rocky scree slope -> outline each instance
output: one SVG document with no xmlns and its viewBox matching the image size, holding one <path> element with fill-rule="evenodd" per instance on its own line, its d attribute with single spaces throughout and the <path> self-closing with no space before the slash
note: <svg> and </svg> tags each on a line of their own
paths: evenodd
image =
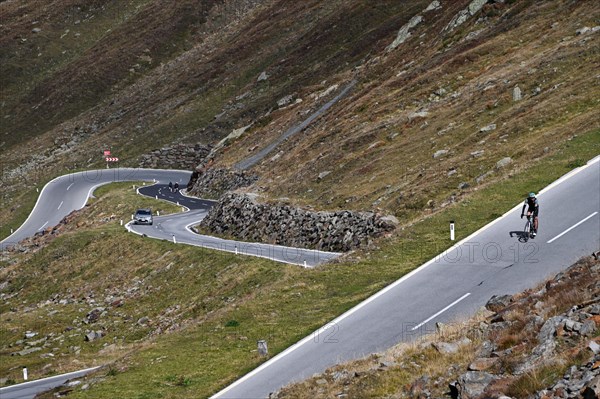
<svg viewBox="0 0 600 399">
<path fill-rule="evenodd" d="M 319 209 L 384 210 L 403 220 L 445 207 L 480 186 L 504 179 L 558 152 L 577 136 L 600 132 L 597 77 L 586 66 L 598 64 L 598 7 L 592 2 L 553 1 L 463 1 L 365 2 L 357 0 L 306 1 L 246 0 L 194 1 L 136 0 L 118 5 L 107 0 L 100 0 L 85 6 L 71 0 L 58 0 L 43 8 L 33 1 L 0 3 L 3 22 L 0 64 L 7 79 L 0 115 L 2 178 L 2 225 L 16 217 L 24 194 L 18 183 L 38 184 L 72 169 L 103 167 L 102 150 L 110 147 L 122 166 L 137 166 L 143 154 L 178 143 L 214 145 L 233 132 L 243 130 L 211 155 L 216 168 L 230 167 L 260 151 L 339 93 L 352 79 L 359 81 L 350 94 L 294 137 L 289 138 L 249 172 L 261 178 L 251 190 L 269 198 L 288 197 L 294 204 L 315 206 Z"/>
<path fill-rule="evenodd" d="M 474 319 L 452 325 L 438 324 L 436 331 L 417 339 L 414 344 L 402 344 L 387 351 L 356 362 L 336 366 L 306 381 L 288 386 L 273 396 L 277 398 L 374 397 L 484 399 L 533 398 L 540 399 L 577 398 L 586 399 L 597 398 L 600 393 L 600 265 L 600 251 L 592 257 L 586 257 L 537 288 L 516 295 L 494 296 Z"/>
<path fill-rule="evenodd" d="M 359 1 L 322 1 L 232 0 L 196 1 L 134 0 L 124 3 L 101 0 L 84 4 L 69 0 L 57 0 L 41 7 L 36 0 L 22 2 L 7 1 L 0 4 L 2 18 L 0 56 L 3 76 L 9 77 L 3 86 L 3 103 L 0 109 L 0 150 L 2 154 L 2 206 L 21 202 L 14 184 L 25 179 L 33 186 L 72 169 L 104 167 L 102 150 L 110 148 L 122 166 L 137 166 L 141 156 L 157 148 L 171 146 L 175 143 L 214 144 L 235 129 L 257 122 L 251 130 L 259 131 L 273 119 L 272 110 L 287 107 L 280 99 L 291 97 L 296 102 L 307 93 L 327 90 L 339 73 L 345 73 L 365 59 L 372 50 L 373 43 L 386 42 L 406 17 L 424 6 L 425 2 L 403 5 L 390 1 L 369 5 Z M 302 118 L 292 107 L 276 117 L 282 125 Z M 303 107 L 303 112 L 327 98 L 320 98 Z M 17 208 L 1 218 L 14 217 Z"/>
</svg>

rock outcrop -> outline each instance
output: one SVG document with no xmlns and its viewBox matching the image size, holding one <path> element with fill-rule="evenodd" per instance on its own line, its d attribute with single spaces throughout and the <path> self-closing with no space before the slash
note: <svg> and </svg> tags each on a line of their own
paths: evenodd
<svg viewBox="0 0 600 399">
<path fill-rule="evenodd" d="M 151 153 L 142 155 L 139 162 L 139 166 L 143 168 L 187 169 L 186 170 L 195 168 L 199 164 L 205 161 L 211 150 L 211 147 L 201 144 L 190 145 L 184 144 L 178 144 L 171 146 L 151 151 Z"/>
<path fill-rule="evenodd" d="M 250 186 L 258 180 L 258 176 L 246 171 L 222 168 L 203 167 L 202 165 L 195 169 L 187 186 L 188 194 L 208 199 L 218 199 L 227 192 L 241 188 Z"/>
<path fill-rule="evenodd" d="M 245 241 L 257 241 L 288 246 L 338 252 L 347 251 L 371 244 L 373 239 L 393 230 L 398 220 L 392 217 L 383 217 L 374 213 L 347 211 L 325 212 L 316 212 L 279 204 L 274 205 L 258 202 L 255 195 L 231 193 L 224 196 L 201 223 L 200 227 L 216 234 L 232 236 Z"/>
</svg>

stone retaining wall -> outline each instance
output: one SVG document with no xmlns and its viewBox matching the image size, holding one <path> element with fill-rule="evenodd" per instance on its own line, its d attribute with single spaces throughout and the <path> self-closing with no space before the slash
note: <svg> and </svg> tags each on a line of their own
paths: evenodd
<svg viewBox="0 0 600 399">
<path fill-rule="evenodd" d="M 230 193 L 223 197 L 199 226 L 216 234 L 232 236 L 242 240 L 269 243 L 294 247 L 336 252 L 343 252 L 371 244 L 373 239 L 393 230 L 398 222 L 393 216 L 382 217 L 373 213 L 348 211 L 324 212 L 315 212 L 292 207 L 287 205 L 272 205 L 258 202 L 255 195 Z"/>
</svg>

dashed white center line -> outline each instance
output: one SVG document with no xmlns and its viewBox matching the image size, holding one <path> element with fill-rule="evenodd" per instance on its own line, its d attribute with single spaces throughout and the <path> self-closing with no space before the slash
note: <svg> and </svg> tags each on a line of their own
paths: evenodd
<svg viewBox="0 0 600 399">
<path fill-rule="evenodd" d="M 67 191 L 69 191 L 69 189 L 76 183 L 72 183 L 67 187 Z"/>
<path fill-rule="evenodd" d="M 471 295 L 471 293 L 466 293 L 466 294 L 435 314 L 430 317 L 411 329 L 411 331 L 413 331 L 421 327 L 430 321 L 443 313 L 464 299 Z"/>
<path fill-rule="evenodd" d="M 38 230 L 38 231 L 44 229 L 44 227 L 50 222 L 46 221 L 48 222 L 44 223 L 45 224 L 41 226 Z"/>
<path fill-rule="evenodd" d="M 569 228 L 555 237 L 548 241 L 547 242 L 548 244 L 551 243 L 564 235 L 570 231 L 577 227 L 591 218 L 598 214 L 598 212 L 595 212 L 590 215 L 574 225 Z"/>
<path fill-rule="evenodd" d="M 61 202 L 58 207 L 57 210 L 61 210 L 60 209 L 62 206 L 64 202 L 65 201 L 61 201 Z"/>
</svg>

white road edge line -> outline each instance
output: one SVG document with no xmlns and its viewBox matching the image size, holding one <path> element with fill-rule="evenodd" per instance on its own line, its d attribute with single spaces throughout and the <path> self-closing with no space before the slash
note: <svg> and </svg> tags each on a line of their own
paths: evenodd
<svg viewBox="0 0 600 399">
<path fill-rule="evenodd" d="M 211 399 L 220 397 L 229 391 L 252 377 L 294 351 L 312 339 L 315 335 L 325 330 L 326 327 L 340 322 L 383 295 L 414 275 L 420 272 L 435 262 L 439 257 L 452 251 L 468 241 L 472 238 L 493 226 L 506 216 L 521 208 L 523 202 L 521 202 L 499 217 L 460 241 L 442 253 L 437 255 L 433 258 L 389 285 L 357 305 L 327 324 L 288 348 L 251 371 L 210 397 Z M 600 156 L 597 156 L 589 161 L 584 166 L 574 169 L 561 177 L 541 190 L 538 195 L 542 194 L 557 186 L 572 177 L 585 170 L 592 165 L 600 162 Z"/>
<path fill-rule="evenodd" d="M 56 177 L 48 182 L 42 189 L 39 194 L 35 204 L 25 221 L 19 227 L 14 233 L 5 238 L 0 241 L 0 249 L 2 249 L 4 243 L 11 243 L 10 239 L 13 235 L 17 235 L 22 228 L 26 225 L 33 216 L 43 197 L 45 190 L 52 184 L 63 179 L 75 179 L 76 176 L 81 176 L 88 173 L 95 172 L 99 172 L 103 173 L 107 169 L 99 169 L 97 170 L 83 171 L 70 173 Z M 192 174 L 188 170 L 176 169 L 155 169 L 133 168 L 117 168 L 110 171 L 118 170 L 125 171 L 148 171 L 150 170 L 154 172 L 160 171 L 161 172 L 183 172 Z M 97 188 L 105 184 L 113 183 L 113 181 L 101 183 L 92 187 L 88 192 L 88 196 L 80 207 L 79 209 L 83 208 L 87 203 L 88 199 L 92 196 L 93 191 Z M 125 181 L 134 181 L 132 180 L 122 180 Z M 159 183 L 160 181 L 155 182 Z"/>
<path fill-rule="evenodd" d="M 298 248 L 287 247 L 273 244 L 255 243 L 251 243 L 240 241 L 235 241 L 222 239 L 215 237 L 197 234 L 190 228 L 195 224 L 201 223 L 202 218 L 199 221 L 193 222 L 185 226 L 186 229 L 196 237 L 201 239 L 204 238 L 213 239 L 224 242 L 226 246 L 227 243 L 249 245 L 255 245 L 259 247 L 265 247 L 300 250 L 302 252 L 306 251 L 306 252 L 314 254 L 320 254 L 333 255 L 337 257 L 342 255 L 342 253 L 330 252 Z M 304 262 L 296 262 L 279 259 L 265 255 L 241 253 L 242 256 L 248 256 L 262 258 L 281 263 L 304 267 L 305 268 L 311 269 L 315 267 L 310 265 L 304 266 Z M 228 253 L 236 253 L 235 250 L 230 250 L 226 248 L 216 248 L 212 246 L 199 243 L 194 243 L 184 242 L 186 244 Z"/>
<path fill-rule="evenodd" d="M 295 262 L 277 259 L 266 255 L 250 254 L 241 254 L 243 255 L 267 259 L 273 261 L 308 268 L 312 268 L 315 266 L 304 266 L 304 262 Z M 235 253 L 235 250 L 229 250 L 225 248 L 216 248 L 212 246 L 194 242 L 188 242 L 180 240 L 178 243 L 224 252 Z M 209 238 L 214 239 L 217 237 L 206 236 L 195 233 L 191 228 L 194 224 L 200 223 L 202 219 L 194 221 L 185 226 L 185 228 L 189 233 L 193 234 L 194 238 Z M 299 249 L 314 254 L 332 254 L 336 257 L 342 255 L 341 253 L 318 251 L 319 250 Z M 268 244 L 238 242 L 241 244 L 246 244 L 262 246 L 268 245 L 271 247 L 290 248 L 290 247 Z M 141 236 L 143 234 L 136 231 L 130 226 L 134 225 L 130 222 L 125 225 L 128 231 Z M 147 235 L 150 238 L 162 240 L 164 238 Z M 147 196 L 139 191 L 141 187 L 136 190 L 138 195 Z M 187 210 L 183 213 L 187 213 L 192 210 L 186 206 L 182 206 Z M 233 243 L 235 241 L 218 239 L 220 241 Z M 159 200 L 172 203 L 164 198 L 159 198 Z M 191 198 L 196 198 L 183 194 L 184 197 Z M 170 215 L 163 215 L 164 218 Z M 182 213 L 173 214 L 174 215 L 179 215 Z M 292 248 L 297 250 L 300 248 Z M 209 199 L 208 202 L 212 202 Z"/>
<path fill-rule="evenodd" d="M 598 214 L 598 212 L 595 212 L 590 215 L 574 225 L 569 228 L 553 238 L 551 240 L 547 241 L 548 244 L 551 243 L 564 235 L 588 220 Z"/>
<path fill-rule="evenodd" d="M 61 210 L 60 209 L 62 206 L 64 202 L 65 201 L 61 201 L 61 202 L 58 207 L 57 210 Z"/>
<path fill-rule="evenodd" d="M 416 326 L 411 329 L 411 331 L 412 331 L 416 330 L 443 313 L 460 302 L 461 301 L 471 295 L 471 293 L 467 293 L 441 310 L 425 320 Z"/>
</svg>

